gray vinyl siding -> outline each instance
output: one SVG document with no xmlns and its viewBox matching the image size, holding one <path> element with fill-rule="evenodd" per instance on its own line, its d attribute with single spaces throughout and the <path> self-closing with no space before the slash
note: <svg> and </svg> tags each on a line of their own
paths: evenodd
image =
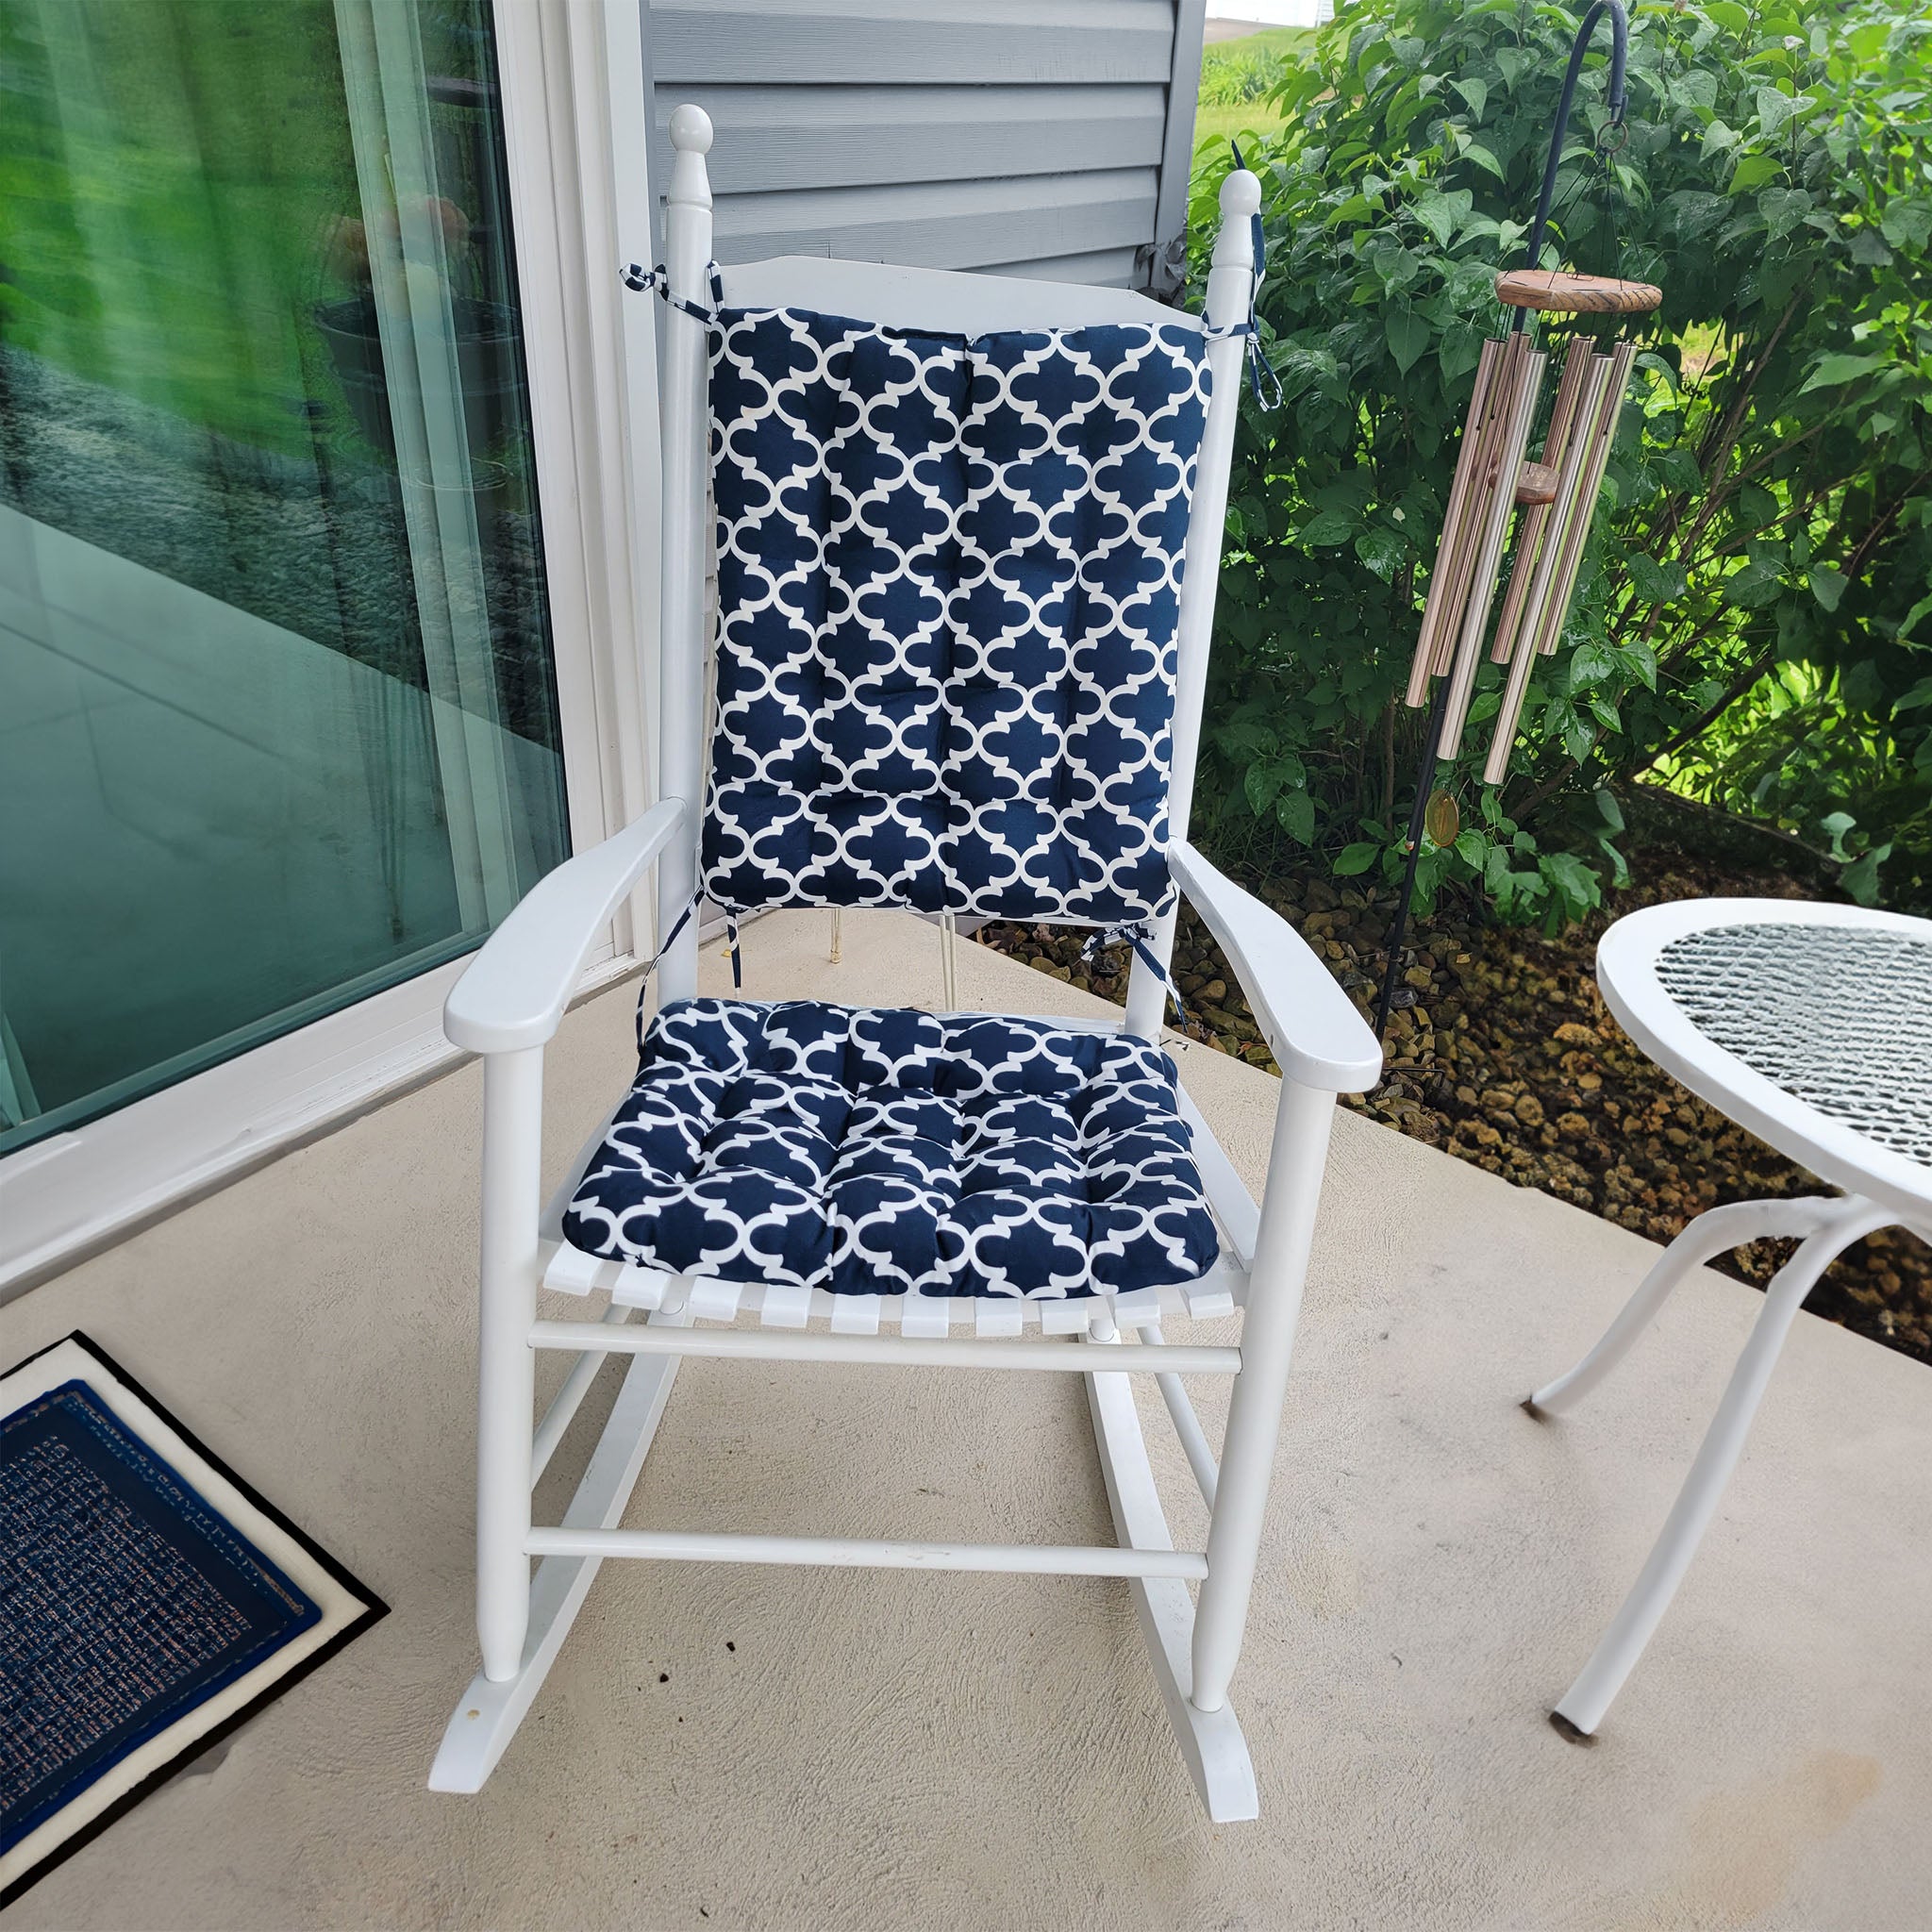
<svg viewBox="0 0 1932 1932">
<path fill-rule="evenodd" d="M 1158 285 L 1158 252 L 1182 233 L 1204 0 L 646 0 L 646 50 L 655 107 L 651 166 L 660 195 L 672 163 L 666 124 L 675 106 L 693 100 L 710 114 L 717 133 L 710 158 L 718 258 L 727 262 L 792 252 L 1133 286 Z"/>
</svg>

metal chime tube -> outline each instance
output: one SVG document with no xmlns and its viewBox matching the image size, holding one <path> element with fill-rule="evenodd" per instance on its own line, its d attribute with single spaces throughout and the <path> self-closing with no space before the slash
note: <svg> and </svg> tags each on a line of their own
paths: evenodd
<svg viewBox="0 0 1932 1932">
<path fill-rule="evenodd" d="M 1550 519 L 1551 503 L 1530 505 L 1522 520 L 1509 588 L 1497 626 L 1491 661 L 1508 663 L 1541 541 Z M 1576 405 L 1593 356 L 1591 339 L 1580 335 L 1573 338 L 1567 352 L 1541 455 L 1542 462 L 1559 472 L 1570 437 L 1575 432 Z"/>
<path fill-rule="evenodd" d="M 1456 553 L 1479 462 L 1481 439 L 1478 427 L 1484 421 L 1491 387 L 1505 346 L 1501 341 L 1487 339 L 1482 345 L 1472 399 L 1445 516 L 1436 569 L 1431 574 L 1428 593 L 1410 674 L 1406 701 L 1410 708 L 1420 708 L 1425 700 L 1434 664 L 1436 633 L 1449 619 L 1451 570 L 1444 565 Z"/>
<path fill-rule="evenodd" d="M 1511 659 L 1510 672 L 1485 774 L 1485 783 L 1499 783 L 1506 771 L 1524 692 L 1537 653 L 1535 647 L 1563 542 L 1574 518 L 1591 447 L 1591 436 L 1579 432 L 1571 438 L 1564 452 L 1556 498 L 1551 506 L 1545 539 L 1536 556 L 1535 570 L 1525 600 L 1527 616 L 1522 640 Z M 1591 355 L 1578 412 L 1579 425 L 1593 425 L 1601 407 L 1609 361 Z"/>
<path fill-rule="evenodd" d="M 1537 407 L 1546 358 L 1542 352 L 1529 350 L 1525 335 L 1512 335 L 1510 343 L 1524 345 L 1513 358 L 1509 406 L 1495 453 L 1497 467 L 1488 503 L 1488 517 L 1454 666 L 1452 687 L 1443 728 L 1441 757 L 1457 757 L 1478 667 L 1483 656 L 1482 643 L 1495 595 L 1504 541 L 1514 506 L 1515 491 Z"/>
<path fill-rule="evenodd" d="M 1582 510 L 1573 528 L 1538 647 L 1543 656 L 1553 655 L 1561 638 L 1561 622 L 1573 593 L 1583 549 L 1600 495 L 1636 349 L 1634 341 L 1617 342 L 1609 359 L 1610 365 L 1588 473 L 1582 493 Z"/>
</svg>

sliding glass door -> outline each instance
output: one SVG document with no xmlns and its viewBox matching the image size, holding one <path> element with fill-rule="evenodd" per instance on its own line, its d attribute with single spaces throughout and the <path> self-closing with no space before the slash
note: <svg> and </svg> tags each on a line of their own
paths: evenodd
<svg viewBox="0 0 1932 1932">
<path fill-rule="evenodd" d="M 0 1153 L 91 1119 L 468 950 L 567 849 L 564 791 L 491 22 L 483 0 L 0 0 Z"/>
</svg>

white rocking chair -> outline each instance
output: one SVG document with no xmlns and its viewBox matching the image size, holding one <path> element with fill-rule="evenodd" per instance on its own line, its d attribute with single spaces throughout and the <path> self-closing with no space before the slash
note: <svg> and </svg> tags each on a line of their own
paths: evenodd
<svg viewBox="0 0 1932 1932">
<path fill-rule="evenodd" d="M 435 1790 L 476 1791 L 514 1736 L 606 1557 L 1026 1572 L 1128 1578 L 1174 1733 L 1212 1819 L 1257 1816 L 1255 1775 L 1227 1696 L 1246 1617 L 1336 1094 L 1372 1086 L 1381 1062 L 1372 1031 L 1296 933 L 1186 843 L 1233 435 L 1255 287 L 1256 177 L 1238 171 L 1224 184 L 1206 325 L 1120 291 L 804 258 L 710 268 L 709 121 L 689 106 L 674 115 L 666 275 L 630 278 L 665 295 L 662 801 L 625 831 L 545 877 L 491 938 L 447 1002 L 450 1039 L 485 1057 L 477 1618 L 483 1668 L 455 1708 L 429 1780 Z M 681 1358 L 691 1357 L 1070 1372 L 1086 1377 L 1117 1546 L 974 1545 L 619 1528 Z M 697 999 L 694 906 L 701 883 L 720 906 L 897 904 L 1135 929 L 1137 958 L 1119 1025 Z M 540 1169 L 542 1057 L 594 939 L 655 863 L 661 1002 L 633 1086 L 544 1208 Z M 1284 1074 L 1264 1203 L 1257 1208 L 1158 1049 L 1179 888 L 1223 944 Z M 1205 1553 L 1173 1548 L 1126 1377 L 1155 1374 L 1212 1517 Z M 530 1492 L 606 1356 L 632 1357 L 613 1410 L 560 1526 L 533 1526 Z M 707 468 L 719 516 L 718 686 L 710 785 L 705 786 Z M 1191 1373 L 1237 1376 L 1219 1469 L 1178 1378 Z M 1162 1322 L 1245 1309 L 1240 1347 L 1169 1345 Z M 610 1297 L 601 1321 L 538 1320 L 539 1284 Z M 533 1435 L 534 1350 L 579 1357 Z"/>
</svg>

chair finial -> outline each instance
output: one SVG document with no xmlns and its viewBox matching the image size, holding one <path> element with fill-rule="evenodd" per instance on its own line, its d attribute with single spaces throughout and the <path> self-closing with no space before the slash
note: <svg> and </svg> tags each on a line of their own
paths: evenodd
<svg viewBox="0 0 1932 1932">
<path fill-rule="evenodd" d="M 1246 168 L 1239 168 L 1231 171 L 1224 178 L 1220 189 L 1219 205 L 1224 220 L 1245 220 L 1258 211 L 1260 205 L 1260 184 L 1257 175 Z"/>
<path fill-rule="evenodd" d="M 669 121 L 669 133 L 674 148 L 679 152 L 691 152 L 701 156 L 709 152 L 713 142 L 713 126 L 709 117 L 703 108 L 692 103 L 685 103 L 674 109 Z"/>
</svg>

